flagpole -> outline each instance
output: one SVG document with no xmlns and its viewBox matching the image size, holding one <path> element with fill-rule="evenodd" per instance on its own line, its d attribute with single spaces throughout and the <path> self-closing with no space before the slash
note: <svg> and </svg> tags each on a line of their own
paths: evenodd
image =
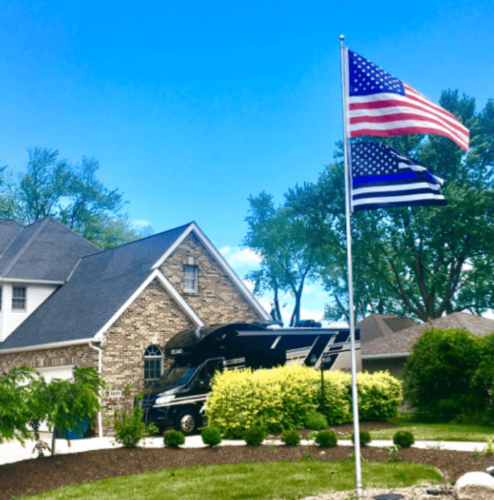
<svg viewBox="0 0 494 500">
<path fill-rule="evenodd" d="M 352 258 L 351 235 L 351 224 L 350 220 L 351 210 L 350 189 L 351 191 L 348 152 L 349 146 L 348 142 L 347 123 L 347 99 L 348 79 L 347 70 L 348 66 L 347 61 L 347 53 L 344 44 L 344 35 L 340 35 L 341 61 L 342 92 L 343 106 L 344 138 L 345 174 L 345 191 L 347 246 L 348 287 L 349 293 L 349 321 L 351 340 L 351 361 L 352 383 L 352 397 L 354 428 L 354 444 L 355 464 L 356 486 L 358 500 L 362 498 L 362 482 L 360 439 L 359 422 L 357 380 L 355 336 L 353 292 L 353 279 Z"/>
</svg>

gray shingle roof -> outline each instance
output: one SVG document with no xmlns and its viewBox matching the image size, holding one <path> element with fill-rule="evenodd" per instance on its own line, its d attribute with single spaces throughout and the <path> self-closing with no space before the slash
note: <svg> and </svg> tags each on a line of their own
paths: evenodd
<svg viewBox="0 0 494 500">
<path fill-rule="evenodd" d="M 21 223 L 15 220 L 11 219 L 4 218 L 0 218 L 0 257 L 8 246 L 23 227 Z"/>
<path fill-rule="evenodd" d="M 423 329 L 431 327 L 430 323 L 423 323 L 382 338 L 377 338 L 367 343 L 362 343 L 362 355 L 386 355 L 408 353 L 413 345 L 418 339 Z M 433 320 L 432 325 L 439 328 L 462 328 L 467 330 L 474 334 L 483 336 L 488 334 L 494 332 L 494 320 L 466 313 L 455 313 Z"/>
<path fill-rule="evenodd" d="M 0 277 L 7 278 L 31 280 L 65 281 L 68 277 L 81 257 L 101 251 L 100 249 L 53 218 L 49 217 L 26 226 L 21 226 L 9 244 L 0 255 Z"/>
<path fill-rule="evenodd" d="M 55 292 L 16 329 L 0 346 L 0 350 L 91 338 L 102 328 L 132 295 L 153 271 L 152 267 L 167 250 L 187 228 L 190 224 L 183 226 L 140 240 L 96 253 L 82 258 L 69 281 Z"/>
<path fill-rule="evenodd" d="M 400 317 L 392 315 L 378 314 L 371 314 L 356 324 L 356 327 L 360 328 L 361 336 L 361 342 L 366 343 L 388 335 L 392 335 L 396 332 L 412 326 L 415 324 L 409 317 Z"/>
</svg>

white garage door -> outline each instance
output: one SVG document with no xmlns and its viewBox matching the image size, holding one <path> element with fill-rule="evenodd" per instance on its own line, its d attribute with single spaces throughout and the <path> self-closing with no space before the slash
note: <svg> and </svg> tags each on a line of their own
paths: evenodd
<svg viewBox="0 0 494 500">
<path fill-rule="evenodd" d="M 50 367 L 44 367 L 36 368 L 40 373 L 48 384 L 54 379 L 69 380 L 73 378 L 73 373 L 74 365 L 60 365 L 62 366 Z"/>
</svg>

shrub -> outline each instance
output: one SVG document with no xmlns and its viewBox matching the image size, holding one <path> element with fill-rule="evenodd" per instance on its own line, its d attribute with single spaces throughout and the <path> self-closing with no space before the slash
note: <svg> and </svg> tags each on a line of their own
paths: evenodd
<svg viewBox="0 0 494 500">
<path fill-rule="evenodd" d="M 372 439 L 371 436 L 370 432 L 365 430 L 361 430 L 359 433 L 360 437 L 360 442 L 361 446 L 364 446 L 370 443 Z M 355 437 L 353 432 L 352 435 L 352 442 L 355 443 Z"/>
<path fill-rule="evenodd" d="M 393 438 L 393 442 L 397 447 L 402 448 L 408 448 L 412 446 L 415 442 L 414 436 L 412 432 L 408 431 L 398 431 L 394 434 Z"/>
<path fill-rule="evenodd" d="M 474 383 L 476 371 L 484 368 L 482 345 L 488 343 L 489 339 L 484 340 L 462 329 L 447 329 L 431 328 L 423 331 L 419 339 L 415 344 L 405 366 L 404 375 L 405 396 L 412 406 L 416 409 L 418 418 L 427 421 L 450 421 L 456 418 L 464 412 L 466 407 L 472 413 L 481 413 L 487 406 L 489 398 L 486 388 Z"/>
<path fill-rule="evenodd" d="M 219 427 L 226 438 L 242 438 L 245 429 L 258 426 L 271 433 L 304 427 L 309 416 L 321 408 L 321 378 L 319 372 L 310 367 L 294 365 L 286 365 L 270 369 L 234 371 L 226 371 L 215 376 L 213 390 L 208 399 L 207 414 L 210 424 Z M 371 375 L 358 373 L 359 389 L 362 381 L 363 389 L 358 401 L 364 408 L 364 419 L 380 419 L 395 416 L 402 400 L 400 383 L 386 372 L 379 372 Z M 352 422 L 351 375 L 341 372 L 325 372 L 324 398 L 325 416 L 329 425 L 335 425 Z M 378 407 L 382 402 L 383 410 Z"/>
<path fill-rule="evenodd" d="M 164 442 L 165 446 L 172 448 L 179 448 L 179 446 L 184 444 L 185 442 L 185 436 L 181 431 L 171 430 L 164 433 Z"/>
<path fill-rule="evenodd" d="M 334 447 L 337 446 L 337 437 L 335 431 L 323 430 L 318 432 L 315 438 L 315 442 L 320 446 L 324 448 Z"/>
<path fill-rule="evenodd" d="M 262 428 L 258 427 L 253 427 L 247 430 L 244 434 L 243 438 L 247 444 L 253 446 L 257 446 L 261 444 L 266 437 L 266 432 Z"/>
<path fill-rule="evenodd" d="M 127 448 L 133 448 L 137 447 L 142 438 L 147 435 L 146 426 L 142 420 L 143 414 L 140 406 L 135 406 L 132 412 L 115 410 L 113 421 L 113 429 L 115 432 L 115 441 Z"/>
<path fill-rule="evenodd" d="M 301 440 L 301 437 L 299 433 L 294 430 L 288 430 L 283 432 L 281 436 L 281 441 L 286 444 L 284 445 L 291 446 L 295 446 L 299 444 Z"/>
<path fill-rule="evenodd" d="M 316 412 L 312 412 L 314 413 L 309 414 L 305 422 L 305 428 L 313 430 L 320 431 L 328 427 L 328 423 L 326 417 L 320 413 Z"/>
<path fill-rule="evenodd" d="M 215 426 L 209 426 L 201 430 L 201 436 L 204 444 L 208 445 L 212 447 L 219 445 L 222 441 L 222 437 L 221 432 L 219 428 Z"/>
<path fill-rule="evenodd" d="M 401 383 L 387 372 L 382 371 L 370 374 L 366 372 L 360 373 L 357 376 L 359 408 L 359 412 L 361 420 L 374 421 L 385 421 L 398 415 L 398 410 L 403 400 L 402 387 Z"/>
</svg>

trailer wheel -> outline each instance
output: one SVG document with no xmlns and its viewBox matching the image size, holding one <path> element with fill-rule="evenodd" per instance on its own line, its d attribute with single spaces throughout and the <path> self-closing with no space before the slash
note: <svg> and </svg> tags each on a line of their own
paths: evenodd
<svg viewBox="0 0 494 500">
<path fill-rule="evenodd" d="M 192 409 L 180 412 L 177 418 L 175 428 L 180 431 L 187 435 L 191 435 L 197 431 L 201 424 L 201 419 L 197 411 Z"/>
</svg>

